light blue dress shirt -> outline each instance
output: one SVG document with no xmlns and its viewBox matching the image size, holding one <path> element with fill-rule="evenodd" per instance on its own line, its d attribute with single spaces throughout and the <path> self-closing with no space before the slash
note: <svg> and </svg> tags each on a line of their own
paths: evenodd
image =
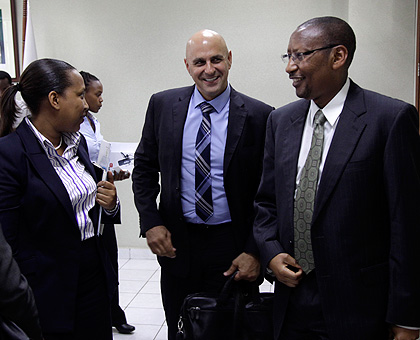
<svg viewBox="0 0 420 340">
<path fill-rule="evenodd" d="M 211 124 L 211 147 L 210 151 L 211 165 L 212 193 L 214 213 L 205 224 L 213 225 L 230 222 L 231 218 L 225 191 L 224 186 L 223 167 L 226 142 L 231 88 L 229 84 L 224 92 L 214 99 L 208 102 L 214 107 L 216 111 L 210 114 Z M 196 215 L 195 208 L 195 149 L 197 133 L 202 120 L 202 113 L 199 105 L 206 100 L 202 96 L 196 87 L 190 100 L 186 121 L 184 126 L 181 171 L 181 199 L 184 217 L 187 222 L 199 224 L 204 222 Z"/>
</svg>

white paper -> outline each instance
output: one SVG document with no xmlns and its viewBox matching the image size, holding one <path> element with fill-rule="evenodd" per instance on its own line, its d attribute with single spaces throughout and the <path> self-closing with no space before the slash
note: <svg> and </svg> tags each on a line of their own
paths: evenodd
<svg viewBox="0 0 420 340">
<path fill-rule="evenodd" d="M 128 171 L 132 173 L 134 166 L 134 154 L 138 144 L 136 143 L 132 143 L 112 142 L 110 149 L 109 166 L 109 170 L 113 172 Z"/>
</svg>

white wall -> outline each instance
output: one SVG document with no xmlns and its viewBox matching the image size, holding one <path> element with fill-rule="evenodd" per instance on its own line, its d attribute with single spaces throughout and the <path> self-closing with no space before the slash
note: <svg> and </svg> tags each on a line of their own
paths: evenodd
<svg viewBox="0 0 420 340">
<path fill-rule="evenodd" d="M 104 105 L 98 117 L 101 121 L 103 135 L 109 141 L 139 142 L 149 96 L 155 92 L 192 83 L 183 63 L 186 42 L 191 35 L 202 28 L 210 28 L 222 34 L 233 54 L 233 64 L 230 76 L 231 83 L 238 90 L 278 107 L 296 99 L 294 91 L 286 75 L 280 55 L 286 51 L 289 37 L 298 24 L 314 16 L 334 15 L 347 20 L 355 31 L 358 45 L 354 62 L 350 70 L 351 77 L 361 86 L 414 103 L 415 38 L 416 0 L 300 0 L 296 1 L 278 0 L 177 0 L 30 0 L 38 57 L 51 57 L 65 60 L 80 70 L 89 71 L 100 78 L 104 86 Z M 145 247 L 145 241 L 138 239 L 138 217 L 133 202 L 131 191 L 131 181 L 124 181 L 117 185 L 123 208 L 123 225 L 117 228 L 120 247 Z M 17 1 L 17 17 L 22 17 L 22 1 Z"/>
</svg>

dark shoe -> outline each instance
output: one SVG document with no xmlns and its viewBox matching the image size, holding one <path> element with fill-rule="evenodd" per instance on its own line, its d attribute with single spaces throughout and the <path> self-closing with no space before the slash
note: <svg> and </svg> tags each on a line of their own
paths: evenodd
<svg viewBox="0 0 420 340">
<path fill-rule="evenodd" d="M 135 329 L 135 327 L 129 324 L 125 323 L 120 325 L 115 325 L 114 327 L 116 328 L 118 332 L 124 334 L 128 334 L 132 333 Z"/>
</svg>

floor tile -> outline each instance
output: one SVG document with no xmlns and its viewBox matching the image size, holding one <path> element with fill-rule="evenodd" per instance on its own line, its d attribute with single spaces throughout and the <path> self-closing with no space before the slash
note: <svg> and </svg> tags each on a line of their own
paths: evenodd
<svg viewBox="0 0 420 340">
<path fill-rule="evenodd" d="M 155 274 L 156 270 L 135 269 L 124 269 L 124 268 L 119 270 L 119 279 L 122 280 L 130 280 L 147 281 Z"/>
<path fill-rule="evenodd" d="M 138 308 L 129 306 L 125 310 L 127 320 L 130 324 L 137 325 L 153 325 L 162 326 L 165 320 L 165 317 L 163 308 Z M 156 335 L 158 330 L 157 330 L 155 334 Z"/>
<path fill-rule="evenodd" d="M 166 324 L 162 326 L 154 340 L 167 340 L 167 328 Z"/>
<path fill-rule="evenodd" d="M 121 280 L 120 278 L 119 283 L 119 292 L 130 293 L 137 293 L 143 289 L 147 282 L 146 280 L 142 281 L 136 280 Z"/>
<path fill-rule="evenodd" d="M 160 282 L 160 269 L 158 269 L 153 275 L 150 279 L 149 281 L 155 281 Z"/>
<path fill-rule="evenodd" d="M 155 307 L 163 308 L 160 294 L 152 294 L 138 293 L 130 303 L 130 307 L 149 308 L 157 308 Z"/>
<path fill-rule="evenodd" d="M 125 259 L 130 259 L 130 249 L 126 248 L 119 248 L 118 251 L 118 257 L 119 261 Z"/>
<path fill-rule="evenodd" d="M 142 293 L 156 294 L 160 294 L 160 282 L 158 281 L 149 281 L 144 285 L 140 291 Z"/>
<path fill-rule="evenodd" d="M 155 270 L 159 269 L 159 265 L 156 260 L 138 259 L 130 259 L 130 260 L 124 263 L 124 265 L 120 265 L 120 268 L 125 269 L 140 269 L 151 270 Z"/>
<path fill-rule="evenodd" d="M 116 340 L 152 340 L 156 338 L 156 334 L 160 331 L 161 327 L 162 326 L 154 325 L 133 325 L 137 328 L 136 329 L 133 333 L 129 334 L 121 334 L 115 329 L 113 329 L 113 339 Z"/>
<path fill-rule="evenodd" d="M 137 293 L 128 293 L 120 292 L 119 295 L 119 303 L 121 308 L 123 309 L 127 307 L 133 300 L 136 297 Z"/>
<path fill-rule="evenodd" d="M 269 282 L 265 280 L 260 286 L 259 288 L 260 292 L 274 292 L 274 285 Z"/>
<path fill-rule="evenodd" d="M 130 248 L 130 258 L 133 259 L 147 259 L 156 260 L 156 255 L 153 254 L 150 250 L 151 249 L 144 249 L 140 248 L 136 249 L 132 248 L 131 250 Z"/>
</svg>

